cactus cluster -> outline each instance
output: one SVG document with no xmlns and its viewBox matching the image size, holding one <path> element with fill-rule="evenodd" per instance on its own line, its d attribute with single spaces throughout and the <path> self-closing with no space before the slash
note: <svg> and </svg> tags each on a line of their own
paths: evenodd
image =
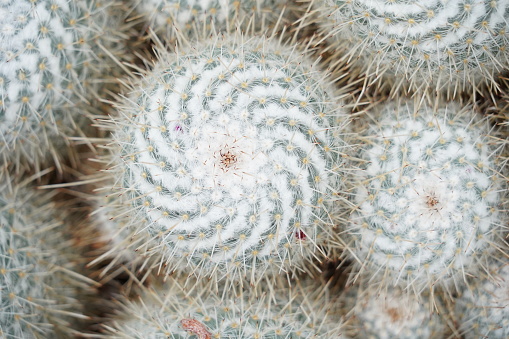
<svg viewBox="0 0 509 339">
<path fill-rule="evenodd" d="M 509 64 L 509 35 L 507 24 L 507 14 L 509 10 L 509 2 L 488 0 L 478 1 L 459 0 L 449 1 L 418 1 L 398 0 L 394 1 L 338 0 L 318 0 L 317 9 L 321 13 L 319 22 L 323 27 L 324 33 L 334 38 L 340 52 L 350 61 L 360 60 L 367 74 L 378 77 L 387 73 L 387 78 L 400 84 L 408 82 L 415 88 L 423 88 L 431 86 L 437 89 L 448 88 L 463 90 L 484 83 L 492 84 Z"/>
<path fill-rule="evenodd" d="M 265 271 L 270 264 L 284 270 L 291 264 L 298 265 L 299 256 L 310 257 L 315 252 L 319 238 L 328 232 L 333 223 L 330 213 L 336 194 L 342 188 L 341 156 L 346 144 L 341 137 L 344 115 L 340 101 L 334 101 L 328 85 L 306 58 L 278 42 L 266 38 L 227 37 L 178 54 L 162 58 L 140 83 L 136 83 L 128 98 L 118 105 L 120 117 L 113 117 L 109 124 L 115 128 L 114 139 L 118 146 L 112 152 L 112 170 L 119 183 L 113 190 L 123 192 L 121 204 L 127 207 L 131 226 L 147 219 L 145 229 L 163 250 L 165 263 L 171 269 L 177 269 L 175 263 L 200 269 L 206 276 L 215 271 L 225 274 L 239 270 L 254 274 L 256 270 Z"/>
<path fill-rule="evenodd" d="M 508 65 L 509 0 L 388 1 L 344 0 L 0 0 L 0 338 L 229 338 L 233 339 L 334 338 L 438 338 L 507 338 L 508 223 L 507 142 L 509 83 L 502 81 Z"/>
<path fill-rule="evenodd" d="M 489 130 L 486 120 L 476 118 L 475 112 L 467 107 L 462 109 L 454 103 L 434 109 L 425 105 L 420 106 L 407 102 L 383 106 L 372 118 L 377 124 L 370 124 L 362 135 L 365 144 L 358 153 L 362 163 L 357 175 L 357 187 L 354 191 L 353 201 L 357 207 L 345 232 L 352 237 L 351 250 L 352 258 L 358 259 L 359 271 L 366 269 L 367 274 L 384 277 L 389 285 L 409 286 L 418 291 L 436 285 L 463 284 L 464 276 L 476 272 L 480 262 L 484 262 L 502 234 L 505 215 L 501 209 L 501 170 L 494 161 L 499 148 L 492 146 L 487 134 Z"/>
<path fill-rule="evenodd" d="M 98 97 L 103 73 L 109 70 L 111 63 L 107 60 L 101 48 L 102 44 L 112 52 L 117 42 L 105 33 L 115 24 L 108 12 L 115 3 L 105 4 L 94 0 L 50 1 L 12 0 L 0 3 L 0 147 L 2 162 L 18 162 L 22 159 L 34 163 L 45 162 L 41 159 L 49 151 L 55 159 L 61 156 L 57 150 L 62 148 L 65 143 L 61 136 L 81 135 L 80 129 L 90 123 L 83 118 L 85 106 L 78 110 L 78 102 L 89 104 Z"/>
</svg>

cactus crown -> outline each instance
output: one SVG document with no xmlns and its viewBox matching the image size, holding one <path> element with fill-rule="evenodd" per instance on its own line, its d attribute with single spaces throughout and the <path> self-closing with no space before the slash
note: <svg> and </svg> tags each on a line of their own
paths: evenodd
<svg viewBox="0 0 509 339">
<path fill-rule="evenodd" d="M 143 219 L 148 221 L 147 231 L 162 244 L 168 264 L 179 262 L 211 272 L 217 270 L 225 274 L 240 267 L 244 272 L 264 271 L 272 263 L 280 269 L 299 253 L 302 245 L 316 246 L 317 237 L 332 224 L 328 210 L 341 183 L 340 165 L 343 142 L 340 136 L 343 116 L 341 104 L 332 101 L 326 80 L 316 75 L 314 68 L 303 55 L 266 38 L 245 39 L 225 37 L 179 54 L 162 57 L 153 71 L 134 87 L 134 92 L 119 107 L 122 118 L 110 122 L 123 128 L 116 131 L 114 138 L 119 146 L 116 169 L 122 171 L 121 189 L 128 192 L 124 195 L 136 223 Z"/>
<path fill-rule="evenodd" d="M 433 338 L 444 332 L 445 327 L 442 319 L 437 313 L 433 313 L 432 307 L 428 295 L 422 295 L 418 298 L 414 295 L 397 287 L 389 289 L 381 293 L 377 290 L 361 290 L 368 286 L 354 285 L 345 291 L 342 297 L 343 307 L 347 313 L 345 322 L 350 325 L 352 337 L 385 339 L 394 338 Z"/>
<path fill-rule="evenodd" d="M 499 173 L 496 162 L 496 155 L 499 150 L 492 147 L 484 134 L 488 131 L 485 119 L 476 122 L 475 112 L 467 109 L 459 110 L 457 105 L 451 103 L 445 108 L 434 110 L 425 106 L 419 108 L 410 104 L 385 106 L 380 113 L 380 122 L 371 125 L 363 136 L 368 144 L 359 155 L 365 162 L 355 193 L 355 202 L 359 209 L 352 216 L 352 225 L 347 232 L 355 238 L 352 249 L 363 264 L 377 272 L 385 272 L 391 282 L 414 286 L 418 292 L 423 288 L 449 282 L 462 283 L 458 276 L 468 272 L 474 272 L 484 253 L 497 246 L 495 240 L 501 231 L 503 213 L 499 212 L 501 200 Z"/>
</svg>

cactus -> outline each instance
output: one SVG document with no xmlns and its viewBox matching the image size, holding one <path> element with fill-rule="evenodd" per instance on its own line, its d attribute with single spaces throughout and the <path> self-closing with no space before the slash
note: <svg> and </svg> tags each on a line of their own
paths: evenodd
<svg viewBox="0 0 509 339">
<path fill-rule="evenodd" d="M 21 338 L 55 338 L 60 335 L 66 337 L 76 333 L 71 324 L 79 319 L 83 319 L 82 310 L 77 298 L 79 293 L 93 293 L 90 281 L 77 273 L 76 256 L 65 254 L 73 244 L 64 234 L 62 221 L 55 217 L 56 208 L 50 199 L 55 195 L 53 191 L 41 192 L 26 184 L 34 178 L 29 178 L 22 182 L 10 178 L 7 174 L 1 177 L 0 188 L 0 337 L 8 339 Z"/>
<path fill-rule="evenodd" d="M 471 279 L 472 284 L 464 289 L 456 304 L 456 313 L 459 318 L 459 331 L 463 334 L 465 339 L 478 338 L 487 338 L 500 339 L 509 337 L 509 264 L 506 257 L 499 262 L 492 260 L 488 270 L 489 274 L 481 279 Z"/>
<path fill-rule="evenodd" d="M 509 36 L 507 25 L 509 2 L 489 0 L 479 1 L 460 0 L 448 1 L 417 1 L 399 0 L 389 2 L 356 0 L 352 1 L 336 0 L 317 0 L 315 5 L 320 14 L 318 22 L 323 26 L 324 35 L 334 36 L 334 44 L 344 59 L 350 61 L 358 61 L 368 75 L 376 76 L 387 75 L 384 81 L 391 79 L 390 83 L 397 83 L 396 90 L 408 82 L 413 89 L 425 89 L 429 86 L 439 89 L 466 90 L 479 87 L 479 84 L 486 83 L 496 88 L 494 82 L 500 73 L 509 66 L 508 52 Z"/>
<path fill-rule="evenodd" d="M 476 274 L 479 263 L 483 262 L 491 250 L 497 248 L 506 216 L 501 207 L 503 193 L 501 171 L 496 162 L 500 147 L 494 146 L 487 134 L 489 130 L 487 119 L 478 119 L 473 110 L 452 102 L 442 107 L 433 109 L 425 105 L 421 107 L 408 102 L 403 104 L 390 103 L 382 107 L 363 135 L 363 141 L 367 144 L 359 153 L 359 158 L 364 161 L 358 175 L 353 201 L 357 207 L 351 216 L 351 224 L 347 226 L 346 233 L 352 237 L 348 252 L 358 265 L 358 273 L 364 272 L 373 278 L 382 276 L 382 283 L 399 285 L 413 289 L 418 293 L 428 287 L 455 285 L 456 289 L 464 283 L 465 275 Z"/>
<path fill-rule="evenodd" d="M 148 289 L 139 297 L 139 303 L 127 301 L 115 320 L 105 326 L 107 338 L 156 339 L 169 338 L 173 339 L 196 338 L 200 339 L 223 338 L 241 339 L 246 338 L 268 339 L 299 338 L 345 338 L 341 333 L 342 323 L 330 311 L 334 306 L 325 286 L 314 286 L 309 281 L 299 282 L 291 288 L 279 286 L 272 291 L 255 295 L 254 290 L 262 286 L 253 287 L 250 291 L 244 291 L 235 295 L 231 293 L 223 299 L 216 295 L 208 293 L 208 288 L 202 285 L 194 292 L 180 286 L 178 280 L 169 279 L 167 289 Z"/>
<path fill-rule="evenodd" d="M 158 244 L 151 247 L 153 253 L 164 253 L 160 263 L 168 266 L 169 271 L 190 266 L 190 270 L 198 273 L 228 275 L 236 271 L 243 276 L 253 276 L 272 267 L 277 271 L 299 266 L 300 257 L 312 257 L 320 239 L 326 236 L 333 222 L 329 212 L 338 192 L 342 187 L 342 153 L 346 147 L 341 135 L 345 117 L 339 97 L 333 97 L 326 79 L 304 55 L 269 38 L 226 36 L 174 55 L 164 51 L 159 52 L 160 60 L 141 82 L 136 83 L 130 96 L 117 105 L 120 115 L 106 123 L 114 132 L 111 161 L 112 167 L 108 174 L 118 182 L 113 191 L 122 191 L 120 200 L 114 202 L 116 213 L 110 217 L 124 216 L 136 234 L 147 232 Z"/>
<path fill-rule="evenodd" d="M 399 288 L 389 289 L 378 295 L 375 290 L 368 290 L 366 285 L 362 286 L 356 285 L 345 291 L 340 301 L 343 303 L 342 308 L 346 310 L 345 325 L 349 327 L 348 332 L 352 338 L 379 339 L 400 338 L 398 339 L 413 338 L 424 339 L 439 338 L 445 329 L 444 322 L 433 308 L 436 304 L 432 306 L 428 295 L 423 295 L 418 298 L 414 295 Z"/>
<path fill-rule="evenodd" d="M 245 0 L 241 1 L 235 0 L 157 0 L 139 1 L 133 7 L 143 16 L 149 27 L 158 33 L 164 35 L 170 41 L 176 38 L 176 30 L 185 35 L 196 37 L 203 30 L 210 32 L 212 27 L 219 31 L 233 24 L 238 25 L 243 21 L 246 26 L 261 28 L 267 24 L 274 24 L 284 8 L 286 0 Z"/>
<path fill-rule="evenodd" d="M 22 160 L 38 164 L 43 162 L 42 157 L 49 152 L 57 160 L 63 155 L 56 151 L 66 144 L 61 136 L 80 135 L 85 125 L 90 124 L 83 116 L 83 111 L 90 111 L 89 101 L 99 98 L 100 85 L 104 82 L 104 75 L 109 69 L 111 65 L 100 46 L 104 45 L 113 54 L 118 43 L 112 35 L 105 35 L 108 29 L 106 25 L 115 26 L 113 18 L 107 14 L 114 3 L 103 7 L 96 0 L 48 1 L 17 0 L 3 2 L 0 6 L 0 96 L 0 143 L 1 161 L 18 163 Z M 79 102 L 88 104 L 77 108 Z"/>
</svg>

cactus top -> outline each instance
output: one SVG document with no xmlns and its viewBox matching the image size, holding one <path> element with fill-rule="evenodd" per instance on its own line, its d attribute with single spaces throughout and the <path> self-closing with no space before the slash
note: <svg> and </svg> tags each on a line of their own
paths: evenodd
<svg viewBox="0 0 509 339">
<path fill-rule="evenodd" d="M 374 339 L 407 338 L 426 339 L 438 337 L 444 332 L 445 324 L 438 314 L 432 314 L 428 295 L 423 295 L 418 298 L 412 294 L 406 293 L 400 288 L 393 288 L 381 293 L 376 289 L 361 291 L 359 285 L 353 285 L 343 296 L 348 314 L 346 323 L 351 323 L 351 332 L 358 334 L 358 338 Z M 369 289 L 369 283 L 364 287 Z"/>
<path fill-rule="evenodd" d="M 381 110 L 380 121 L 370 126 L 364 135 L 368 144 L 361 152 L 360 156 L 365 162 L 365 166 L 360 173 L 359 186 L 355 191 L 355 202 L 359 208 L 352 216 L 352 224 L 348 231 L 356 239 L 353 250 L 358 258 L 372 270 L 388 276 L 392 283 L 413 284 L 422 288 L 458 279 L 457 275 L 475 271 L 479 258 L 493 245 L 500 228 L 503 213 L 499 211 L 501 201 L 500 184 L 496 163 L 496 150 L 486 142 L 487 125 L 485 120 L 476 123 L 475 112 L 451 103 L 446 107 L 435 111 L 426 106 L 416 110 L 412 104 L 395 105 L 390 103 Z"/>
<path fill-rule="evenodd" d="M 337 0 L 322 0 L 322 9 L 327 13 L 332 13 L 333 21 L 332 33 L 339 39 L 351 40 L 347 46 L 353 58 L 361 57 L 365 65 L 369 65 L 372 72 L 388 71 L 389 73 L 404 75 L 418 86 L 422 81 L 439 84 L 460 82 L 462 86 L 484 79 L 492 81 L 494 73 L 499 73 L 509 65 L 509 34 L 507 23 L 509 16 L 509 0 L 485 0 L 481 1 L 461 0 L 442 1 L 432 0 L 419 1 L 411 0 L 386 1 L 382 0 L 355 0 L 351 1 Z M 352 42 L 356 45 L 353 49 Z"/>
<path fill-rule="evenodd" d="M 336 121 L 344 117 L 339 102 L 334 103 L 326 81 L 304 56 L 267 38 L 228 38 L 203 44 L 196 48 L 163 58 L 135 89 L 134 93 L 119 107 L 124 119 L 116 123 L 123 128 L 114 134 L 121 148 L 120 156 L 124 164 L 123 184 L 130 194 L 129 203 L 134 205 L 136 218 L 149 220 L 148 232 L 163 244 L 169 264 L 182 258 L 211 272 L 217 268 L 224 273 L 240 265 L 243 269 L 266 268 L 271 261 L 278 267 L 300 251 L 301 244 L 313 245 L 319 233 L 332 224 L 328 210 L 342 179 L 337 170 L 341 164 L 341 123 Z"/>
</svg>

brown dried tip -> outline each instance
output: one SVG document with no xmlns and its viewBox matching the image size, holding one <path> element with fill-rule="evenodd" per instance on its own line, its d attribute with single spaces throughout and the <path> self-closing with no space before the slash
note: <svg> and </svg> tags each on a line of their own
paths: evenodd
<svg viewBox="0 0 509 339">
<path fill-rule="evenodd" d="M 182 328 L 191 333 L 198 336 L 198 339 L 211 339 L 211 334 L 208 330 L 206 326 L 197 320 L 195 319 L 183 319 L 182 321 L 181 319 L 181 324 Z"/>
</svg>

